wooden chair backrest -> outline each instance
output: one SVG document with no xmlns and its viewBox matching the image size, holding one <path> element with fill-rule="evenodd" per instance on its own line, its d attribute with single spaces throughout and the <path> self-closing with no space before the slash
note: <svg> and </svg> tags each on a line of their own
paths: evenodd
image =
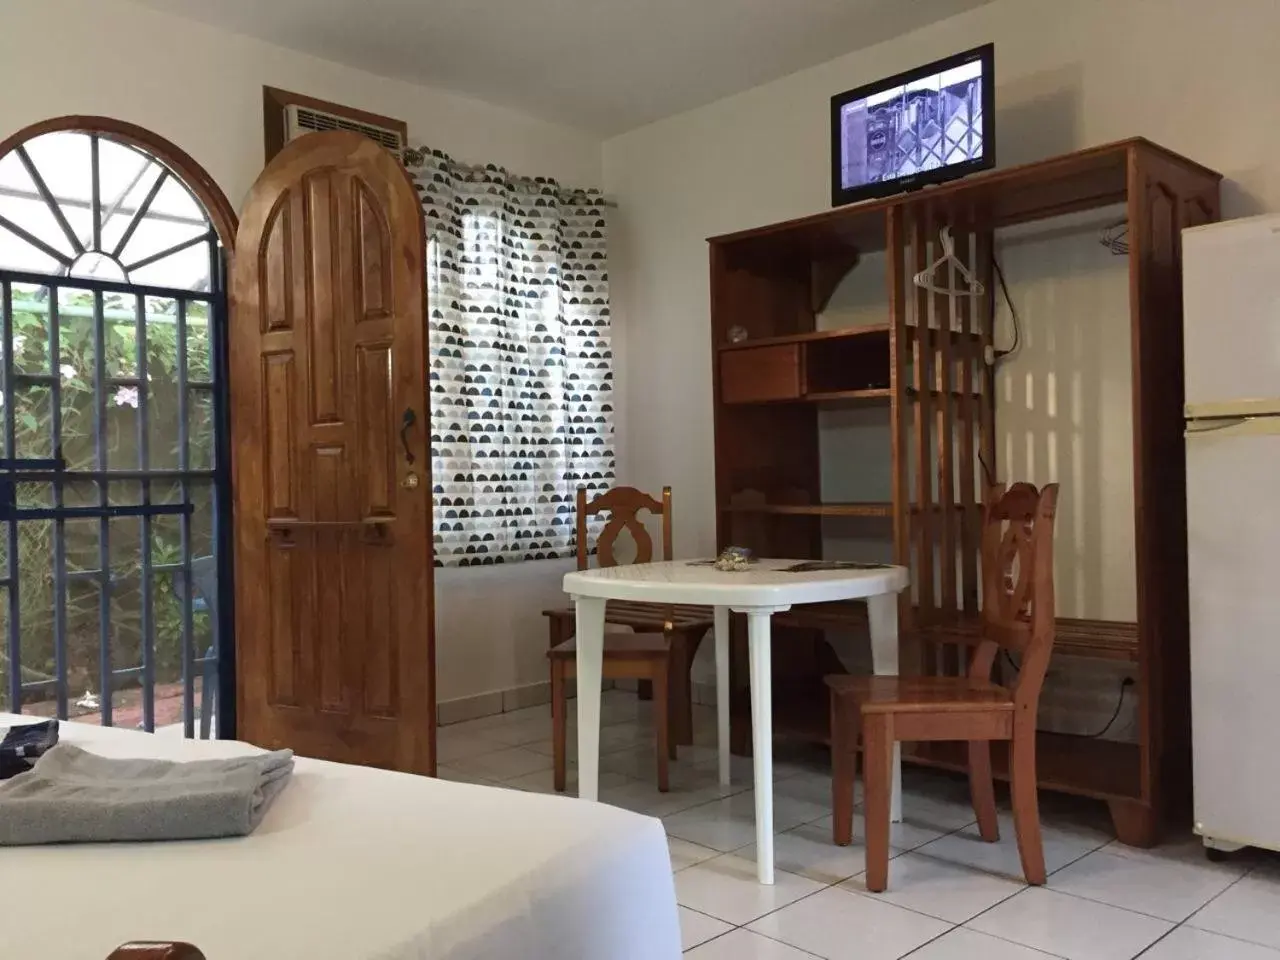
<svg viewBox="0 0 1280 960">
<path fill-rule="evenodd" d="M 991 487 L 984 503 L 981 552 L 982 566 L 982 617 L 983 639 L 975 653 L 969 675 L 989 680 L 995 656 L 1001 647 L 1021 655 L 1018 679 L 1014 686 L 1015 700 L 1031 706 L 1037 702 L 1051 654 L 1055 633 L 1055 604 L 1053 578 L 1054 523 L 1059 486 L 1051 483 L 1039 490 L 1032 484 L 1019 481 L 1007 489 L 1002 485 Z"/>
<path fill-rule="evenodd" d="M 616 565 L 614 547 L 618 537 L 625 530 L 629 531 L 636 544 L 636 564 L 653 561 L 653 540 L 638 514 L 645 510 L 662 517 L 662 560 L 671 560 L 672 554 L 671 487 L 664 486 L 661 501 L 633 487 L 616 487 L 605 492 L 588 502 L 586 489 L 580 486 L 577 491 L 577 566 L 579 570 L 587 569 L 590 550 L 588 545 L 587 524 L 588 516 L 608 511 L 609 519 L 595 542 L 599 566 L 611 567 Z"/>
</svg>

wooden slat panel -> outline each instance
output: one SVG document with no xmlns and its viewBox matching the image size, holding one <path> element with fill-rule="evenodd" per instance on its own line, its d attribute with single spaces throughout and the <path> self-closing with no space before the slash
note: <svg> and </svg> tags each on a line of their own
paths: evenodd
<svg viewBox="0 0 1280 960">
<path fill-rule="evenodd" d="M 306 199 L 306 233 L 308 250 L 306 282 L 309 288 L 309 338 L 310 422 L 314 424 L 340 422 L 339 383 L 339 327 L 344 294 L 343 285 L 337 282 L 340 268 L 337 238 L 335 234 L 338 205 L 335 195 L 335 178 L 332 170 L 321 170 L 304 176 L 302 185 Z"/>
<path fill-rule="evenodd" d="M 292 291 L 294 262 L 292 246 L 291 211 L 293 204 L 293 193 L 287 190 L 279 197 L 266 227 L 267 236 L 259 254 L 260 262 L 259 266 L 260 328 L 262 332 L 292 329 L 294 324 Z"/>
<path fill-rule="evenodd" d="M 393 389 L 391 380 L 392 362 L 392 343 L 388 341 L 357 345 L 356 355 L 357 396 L 359 407 L 357 420 L 362 448 L 362 462 L 359 466 L 364 476 L 364 516 L 391 515 L 396 498 L 395 451 L 392 442 L 396 435 L 391 405 Z"/>
<path fill-rule="evenodd" d="M 315 547 L 311 554 L 314 566 L 311 604 L 316 613 L 315 627 L 318 654 L 316 687 L 321 709 L 344 710 L 349 706 L 343 674 L 344 595 L 342 585 L 333 583 L 329 575 L 333 569 L 341 569 L 343 553 L 351 547 L 345 530 L 338 529 L 318 529 L 303 535 L 313 538 Z M 336 521 L 350 519 L 342 515 L 344 504 L 343 478 L 347 450 L 341 445 L 312 447 L 309 470 L 312 493 L 312 517 L 320 521 Z"/>
<path fill-rule="evenodd" d="M 996 459 L 994 412 L 995 388 L 995 364 L 986 362 L 987 352 L 994 349 L 994 293 L 995 276 L 993 266 L 993 234 L 985 227 L 976 234 L 975 251 L 976 274 L 984 285 L 985 292 L 977 301 L 976 308 L 979 334 L 978 355 L 981 359 L 981 384 L 980 388 L 978 449 L 980 454 L 983 483 L 993 483 L 1001 475 Z"/>
<path fill-rule="evenodd" d="M 934 294 L 933 303 L 935 324 L 940 332 L 938 343 L 937 374 L 936 448 L 938 479 L 938 501 L 943 507 L 939 516 L 940 605 L 945 616 L 956 610 L 956 526 L 959 518 L 951 507 L 955 502 L 953 387 L 953 342 L 962 339 L 954 336 L 953 320 L 956 310 L 957 296 Z M 945 279 L 950 289 L 954 289 L 960 280 L 954 265 L 948 265 Z"/>
<path fill-rule="evenodd" d="M 362 583 L 364 595 L 363 615 L 364 619 L 361 642 L 351 645 L 359 648 L 364 709 L 370 716 L 392 718 L 399 715 L 399 675 L 400 645 L 397 589 L 399 580 L 393 567 L 394 551 L 382 546 L 367 543 L 362 546 Z"/>
<path fill-rule="evenodd" d="M 355 178 L 353 192 L 355 204 L 354 221 L 356 236 L 353 250 L 356 261 L 354 271 L 356 318 L 358 322 L 381 319 L 390 316 L 390 305 L 392 301 L 392 272 L 390 258 L 390 231 L 380 204 L 363 181 Z"/>
<path fill-rule="evenodd" d="M 262 434 L 265 440 L 263 455 L 266 468 L 266 514 L 268 518 L 297 518 L 296 492 L 294 488 L 294 425 L 297 414 L 294 353 L 290 350 L 265 354 L 261 358 L 261 385 L 263 417 Z"/>
<path fill-rule="evenodd" d="M 975 445 L 978 439 L 974 393 L 976 387 L 975 374 L 974 313 L 973 298 L 962 298 L 959 307 L 959 323 L 961 334 L 957 344 L 960 364 L 959 391 L 960 429 L 959 446 L 959 500 L 962 505 L 960 520 L 961 582 L 961 608 L 968 614 L 977 615 L 979 587 L 977 569 L 980 549 L 977 520 L 974 507 L 982 498 L 975 479 Z M 973 271 L 976 267 L 973 220 L 967 219 L 960 224 L 962 245 L 957 252 Z"/>
<path fill-rule="evenodd" d="M 291 545 L 283 545 L 269 541 L 267 547 L 267 571 L 269 606 L 268 628 L 270 632 L 268 648 L 270 652 L 268 690 L 272 705 L 298 706 L 299 674 L 301 666 L 299 626 L 294 619 L 294 589 L 296 572 L 296 552 Z"/>
<path fill-rule="evenodd" d="M 922 288 L 915 287 L 914 383 L 917 394 L 915 409 L 915 521 L 916 561 L 914 575 L 916 586 L 916 604 L 923 622 L 928 622 L 935 614 L 933 512 L 930 508 L 933 501 L 930 436 L 933 356 L 931 332 L 929 326 L 929 293 Z M 932 232 L 931 218 L 927 216 L 914 219 L 912 243 L 915 267 L 913 273 L 923 270 L 930 264 L 929 242 Z"/>
<path fill-rule="evenodd" d="M 891 321 L 890 330 L 890 401 L 892 512 L 895 563 L 909 567 L 911 558 L 910 497 L 908 478 L 909 451 L 908 446 L 907 421 L 913 407 L 907 396 L 908 384 L 906 364 L 910 343 L 906 327 L 908 305 L 906 285 L 906 242 L 902 208 L 894 208 L 888 217 L 887 266 L 887 282 Z M 912 608 L 909 589 L 899 596 L 899 619 L 905 628 Z M 914 651 L 903 652 L 908 672 L 915 672 L 916 657 Z"/>
</svg>

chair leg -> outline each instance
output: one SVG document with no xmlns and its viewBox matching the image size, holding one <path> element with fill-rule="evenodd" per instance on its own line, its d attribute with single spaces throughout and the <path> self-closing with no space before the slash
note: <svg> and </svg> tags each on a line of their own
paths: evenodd
<svg viewBox="0 0 1280 960">
<path fill-rule="evenodd" d="M 1042 885 L 1047 881 L 1040 821 L 1038 810 L 1035 731 L 1032 723 L 1016 724 L 1010 748 L 1010 772 L 1013 815 L 1020 857 L 1027 882 L 1032 885 Z"/>
<path fill-rule="evenodd" d="M 998 822 L 994 794 L 990 747 L 990 741 L 970 741 L 968 745 L 969 761 L 969 778 L 972 804 L 976 815 L 981 838 L 987 842 L 996 842 L 999 838 Z"/>
<path fill-rule="evenodd" d="M 866 831 L 866 887 L 872 893 L 886 890 L 888 873 L 893 759 L 893 733 L 892 716 L 884 714 L 872 714 L 862 716 L 864 803 Z"/>
<path fill-rule="evenodd" d="M 670 654 L 671 664 L 669 689 L 672 705 L 672 727 L 674 744 L 684 745 L 693 744 L 692 699 L 690 675 L 689 638 L 685 633 L 677 631 L 670 634 Z"/>
<path fill-rule="evenodd" d="M 859 711 L 857 703 L 851 696 L 842 696 L 832 689 L 830 693 L 833 830 L 833 844 L 846 847 L 852 843 Z"/>
<path fill-rule="evenodd" d="M 658 790 L 664 793 L 669 791 L 669 754 L 672 748 L 670 724 L 670 712 L 668 675 L 670 668 L 670 661 L 661 661 L 654 673 L 652 681 L 654 708 L 658 778 Z"/>
<path fill-rule="evenodd" d="M 555 792 L 566 792 L 566 755 L 567 725 L 566 721 L 567 703 L 565 692 L 565 668 L 562 661 L 555 660 L 551 661 L 551 699 L 553 726 L 553 784 Z"/>
</svg>

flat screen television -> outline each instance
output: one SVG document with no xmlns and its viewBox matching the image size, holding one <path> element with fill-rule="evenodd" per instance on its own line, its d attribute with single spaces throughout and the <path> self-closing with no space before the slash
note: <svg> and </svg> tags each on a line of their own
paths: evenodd
<svg viewBox="0 0 1280 960">
<path fill-rule="evenodd" d="M 994 44 L 988 44 L 831 97 L 832 206 L 888 195 L 955 178 L 994 166 Z"/>
</svg>

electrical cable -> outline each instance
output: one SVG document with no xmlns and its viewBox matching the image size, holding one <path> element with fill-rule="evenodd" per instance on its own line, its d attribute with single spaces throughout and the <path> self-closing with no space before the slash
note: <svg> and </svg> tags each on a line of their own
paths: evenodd
<svg viewBox="0 0 1280 960">
<path fill-rule="evenodd" d="M 1105 725 L 1096 732 L 1080 734 L 1055 731 L 1045 731 L 1040 728 L 1036 728 L 1041 732 L 1051 732 L 1057 735 L 1080 739 L 1098 739 L 1108 733 L 1118 719 L 1124 703 L 1126 690 L 1135 683 L 1132 677 L 1125 677 L 1121 683 L 1118 700 L 1112 715 Z M 1020 667 L 1007 650 L 1002 648 L 1001 652 L 1008 665 L 1016 672 L 1020 671 Z"/>
<path fill-rule="evenodd" d="M 1006 303 L 1010 312 L 1013 328 L 1013 343 L 1009 349 L 995 352 L 995 356 L 997 363 L 1015 354 L 1021 346 L 1020 319 L 1016 308 L 1011 297 L 1004 273 L 998 261 L 993 257 L 992 262 L 996 276 Z"/>
</svg>

